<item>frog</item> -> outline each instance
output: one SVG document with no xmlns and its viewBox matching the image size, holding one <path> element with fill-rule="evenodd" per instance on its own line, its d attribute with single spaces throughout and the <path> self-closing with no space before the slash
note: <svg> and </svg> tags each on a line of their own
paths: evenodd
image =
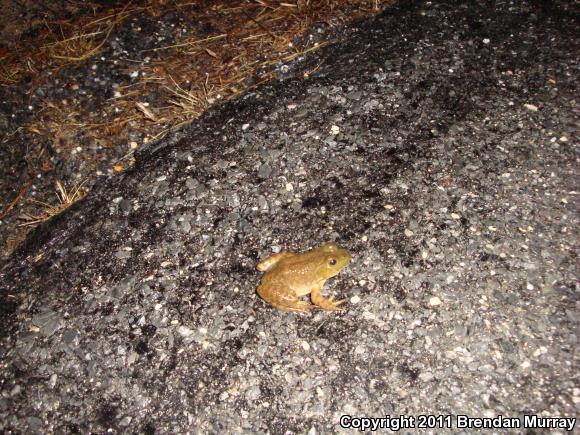
<svg viewBox="0 0 580 435">
<path fill-rule="evenodd" d="M 258 295 L 267 303 L 281 310 L 293 312 L 305 313 L 316 307 L 326 310 L 335 311 L 344 311 L 339 305 L 343 304 L 347 300 L 334 300 L 334 297 L 324 298 L 321 293 L 326 280 L 335 276 L 347 266 L 351 258 L 350 253 L 345 249 L 339 248 L 335 243 L 327 243 L 312 250 L 300 253 L 283 251 L 270 256 L 257 264 L 257 270 L 265 272 L 257 289 Z M 300 298 L 310 294 L 311 303 Z"/>
</svg>

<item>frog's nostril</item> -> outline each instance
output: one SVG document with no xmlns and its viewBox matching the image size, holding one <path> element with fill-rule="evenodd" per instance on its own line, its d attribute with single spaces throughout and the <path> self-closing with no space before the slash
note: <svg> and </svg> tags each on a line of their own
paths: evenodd
<svg viewBox="0 0 580 435">
<path fill-rule="evenodd" d="M 331 258 L 329 262 L 332 266 L 336 265 L 337 261 L 336 259 L 332 258 L 332 260 Z"/>
</svg>

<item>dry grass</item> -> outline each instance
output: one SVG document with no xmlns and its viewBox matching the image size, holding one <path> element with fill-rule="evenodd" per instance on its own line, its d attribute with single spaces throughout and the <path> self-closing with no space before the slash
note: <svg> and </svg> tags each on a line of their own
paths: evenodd
<svg viewBox="0 0 580 435">
<path fill-rule="evenodd" d="M 173 44 L 144 50 L 134 57 L 154 57 L 150 65 L 143 64 L 140 83 L 118 88 L 121 94 L 112 101 L 117 110 L 109 113 L 99 122 L 77 122 L 77 129 L 93 129 L 96 138 L 107 141 L 117 140 L 123 126 L 132 121 L 137 121 L 136 129 L 147 131 L 151 138 L 158 138 L 175 127 L 197 118 L 213 103 L 238 96 L 255 86 L 276 77 L 274 65 L 292 60 L 325 45 L 306 41 L 298 48 L 295 42 L 316 24 L 338 25 L 357 17 L 374 13 L 394 0 L 305 0 L 283 1 L 250 0 L 174 1 L 157 0 L 148 2 L 148 6 L 134 6 L 130 3 L 121 8 L 104 11 L 99 15 L 85 17 L 73 23 L 66 22 L 46 23 L 46 31 L 39 37 L 39 47 L 23 49 L 10 54 L 0 61 L 0 85 L 8 86 L 17 82 L 27 75 L 35 77 L 40 69 L 59 69 L 73 63 L 82 63 L 98 54 L 107 44 L 112 32 L 124 20 L 141 12 L 157 16 L 172 11 L 182 15 L 191 22 L 205 23 L 212 30 L 209 35 L 191 35 Z M 155 91 L 165 93 L 165 104 L 159 107 L 146 107 L 139 98 Z M 34 130 L 46 130 L 45 117 L 40 116 L 28 126 Z M 55 129 L 49 129 L 47 136 L 61 136 Z M 60 109 L 74 111 L 74 107 Z M 60 125 L 59 118 L 53 125 Z M 72 114 L 63 116 L 69 120 Z"/>
<path fill-rule="evenodd" d="M 180 109 L 181 116 L 190 119 L 195 119 L 204 111 L 208 104 L 208 87 L 207 81 L 195 89 L 192 84 L 187 90 L 183 88 L 171 78 L 173 85 L 172 87 L 165 86 L 165 88 L 172 96 L 169 100 L 170 104 Z"/>
<path fill-rule="evenodd" d="M 303 0 L 292 2 L 254 0 L 250 1 L 216 1 L 202 12 L 191 18 L 215 25 L 215 34 L 203 37 L 192 35 L 174 44 L 156 47 L 146 51 L 147 54 L 163 54 L 163 58 L 145 70 L 143 81 L 136 87 L 143 90 L 137 94 L 161 88 L 168 92 L 168 104 L 154 109 L 156 122 L 152 139 L 158 139 L 173 129 L 188 123 L 199 116 L 210 106 L 216 102 L 239 96 L 257 85 L 276 78 L 275 66 L 283 62 L 287 62 L 325 46 L 326 42 L 307 42 L 298 48 L 295 42 L 316 24 L 337 25 L 355 17 L 377 12 L 382 6 L 393 2 L 376 0 L 366 2 L 356 1 Z M 191 2 L 176 2 L 175 7 L 184 12 Z M 153 120 L 145 112 L 144 119 Z M 191 59 L 197 59 L 192 69 Z M 316 68 L 305 75 L 314 73 Z"/>
<path fill-rule="evenodd" d="M 72 63 L 81 63 L 97 55 L 107 42 L 113 30 L 124 20 L 143 9 L 136 7 L 130 8 L 130 2 L 119 11 L 115 11 L 111 14 L 99 18 L 84 24 L 80 27 L 73 26 L 71 32 L 72 36 L 66 37 L 62 27 L 59 28 L 60 32 L 58 36 L 51 27 L 47 26 L 49 32 L 55 41 L 45 45 L 40 49 L 47 50 L 50 57 L 58 61 L 62 67 Z"/>
<path fill-rule="evenodd" d="M 24 222 L 19 225 L 22 226 L 34 226 L 47 220 L 60 213 L 85 196 L 87 192 L 82 188 L 86 180 L 79 183 L 68 192 L 60 181 L 56 181 L 56 196 L 59 202 L 55 205 L 49 204 L 45 202 L 33 200 L 31 202 L 41 206 L 40 214 L 22 213 L 21 218 Z"/>
<path fill-rule="evenodd" d="M 322 47 L 329 41 L 302 38 L 317 25 L 338 26 L 355 18 L 376 13 L 396 0 L 149 0 L 144 7 L 128 3 L 123 7 L 104 9 L 96 4 L 86 3 L 95 12 L 72 21 L 46 22 L 44 30 L 35 41 L 14 49 L 0 59 L 0 86 L 10 86 L 30 80 L 29 93 L 42 84 L 41 71 L 52 73 L 52 77 L 57 77 L 61 69 L 70 65 L 83 63 L 105 50 L 119 25 L 130 17 L 138 19 L 140 13 L 156 17 L 172 12 L 183 19 L 174 29 L 175 42 L 130 54 L 140 75 L 137 82 L 119 83 L 115 96 L 104 101 L 101 107 L 88 114 L 78 101 L 44 101 L 29 123 L 21 127 L 38 136 L 41 141 L 50 141 L 61 159 L 66 159 L 81 132 L 106 148 L 128 141 L 129 133 L 139 131 L 146 142 L 160 138 L 169 132 L 193 121 L 214 104 L 236 97 L 265 82 L 277 78 L 276 67 Z M 30 227 L 48 219 L 68 207 L 85 193 L 79 185 L 69 192 L 57 181 L 58 203 L 53 205 L 31 201 L 25 208 L 43 206 L 40 212 L 21 211 L 24 221 L 23 226 Z M 3 211 L 3 216 L 18 209 L 18 204 L 26 204 L 27 188 L 26 182 Z M 119 161 L 109 162 L 113 171 L 121 171 L 131 166 L 133 147 Z M 88 153 L 84 156 L 87 168 L 95 168 Z M 158 95 L 154 103 L 147 103 L 148 95 Z M 31 168 L 30 174 L 43 172 L 43 168 Z M 309 76 L 319 69 L 319 65 L 303 75 Z M 6 134 L 1 142 L 10 140 L 11 134 Z M 181 32 L 180 26 L 188 26 L 188 32 Z"/>
<path fill-rule="evenodd" d="M 74 21 L 64 20 L 53 22 L 44 21 L 44 27 L 34 41 L 28 41 L 17 47 L 12 47 L 5 57 L 0 58 L 0 86 L 9 86 L 17 83 L 26 78 L 35 79 L 39 71 L 52 70 L 56 72 L 61 68 L 76 63 L 81 63 L 95 56 L 105 47 L 113 31 L 121 22 L 134 14 L 147 10 L 147 8 L 132 6 L 130 1 L 124 7 L 110 10 L 104 10 L 98 15 L 87 15 L 80 17 Z M 85 9 L 94 11 L 99 10 L 98 5 L 87 2 Z"/>
<path fill-rule="evenodd" d="M 89 33 L 84 33 L 78 34 L 69 38 L 59 40 L 53 43 L 46 45 L 44 48 L 48 50 L 50 56 L 55 59 L 61 60 L 68 63 L 82 62 L 96 55 L 106 42 L 115 26 L 112 23 L 106 30 Z"/>
</svg>

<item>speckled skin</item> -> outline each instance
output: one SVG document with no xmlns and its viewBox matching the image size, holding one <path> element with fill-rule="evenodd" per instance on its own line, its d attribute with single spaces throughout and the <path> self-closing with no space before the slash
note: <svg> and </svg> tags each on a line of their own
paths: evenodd
<svg viewBox="0 0 580 435">
<path fill-rule="evenodd" d="M 332 297 L 327 299 L 320 294 L 326 280 L 338 274 L 349 263 L 351 256 L 347 250 L 339 248 L 334 243 L 329 243 L 304 253 L 297 254 L 289 252 L 282 252 L 273 255 L 260 262 L 257 266 L 258 270 L 266 272 L 263 277 L 257 291 L 261 298 L 275 307 L 283 310 L 297 312 L 308 312 L 315 306 L 328 310 L 342 310 L 338 306 L 346 300 L 334 301 Z M 310 294 L 313 305 L 306 301 L 299 299 L 306 294 Z"/>
</svg>

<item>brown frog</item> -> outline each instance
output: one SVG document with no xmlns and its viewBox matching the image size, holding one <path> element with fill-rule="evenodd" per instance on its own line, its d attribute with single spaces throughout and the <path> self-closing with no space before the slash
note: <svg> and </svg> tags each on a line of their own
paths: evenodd
<svg viewBox="0 0 580 435">
<path fill-rule="evenodd" d="M 261 298 L 275 307 L 286 311 L 307 312 L 316 306 L 326 310 L 342 310 L 338 306 L 347 300 L 334 301 L 333 297 L 326 299 L 320 294 L 326 280 L 336 275 L 349 263 L 351 256 L 347 250 L 339 248 L 333 243 L 328 243 L 304 253 L 281 252 L 273 255 L 258 263 L 257 270 L 266 272 L 263 276 L 257 291 Z M 306 301 L 299 299 L 303 296 L 309 294 L 313 305 Z"/>
</svg>

